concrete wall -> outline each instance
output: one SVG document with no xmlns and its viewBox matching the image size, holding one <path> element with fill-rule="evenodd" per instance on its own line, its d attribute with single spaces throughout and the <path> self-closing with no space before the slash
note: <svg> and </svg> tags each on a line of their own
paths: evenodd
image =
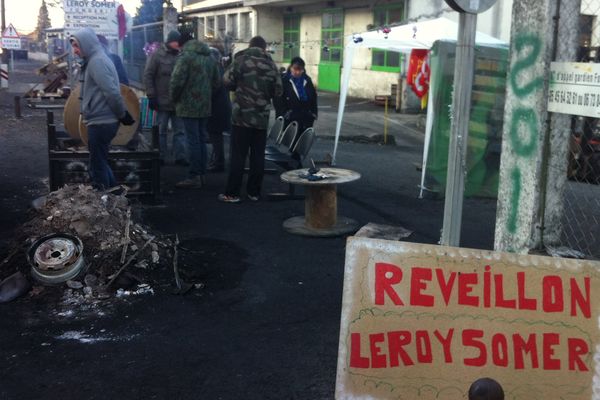
<svg viewBox="0 0 600 400">
<path fill-rule="evenodd" d="M 193 2 L 188 0 L 182 0 L 184 12 L 185 11 L 195 10 L 198 9 L 219 8 L 223 8 L 230 5 L 234 5 L 240 3 L 240 0 L 205 0 Z"/>
<path fill-rule="evenodd" d="M 281 9 L 266 7 L 262 7 L 257 10 L 256 26 L 255 31 L 267 41 L 267 43 L 278 42 L 283 42 L 283 14 Z M 274 47 L 276 51 L 272 54 L 274 61 L 280 64 L 282 61 L 282 52 L 280 48 Z"/>
</svg>

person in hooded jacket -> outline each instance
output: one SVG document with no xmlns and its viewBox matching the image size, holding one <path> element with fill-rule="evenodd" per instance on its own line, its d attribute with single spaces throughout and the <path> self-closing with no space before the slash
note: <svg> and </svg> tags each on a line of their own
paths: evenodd
<svg viewBox="0 0 600 400">
<path fill-rule="evenodd" d="M 180 49 L 179 41 L 181 37 L 180 33 L 174 30 L 168 33 L 166 41 L 148 59 L 145 68 L 143 78 L 150 109 L 157 111 L 157 122 L 159 127 L 160 155 L 163 164 L 167 157 L 168 149 L 168 128 L 170 120 L 173 132 L 172 143 L 172 148 L 175 164 L 188 165 L 185 132 L 182 120 L 176 116 L 175 107 L 170 97 L 170 81 Z"/>
<path fill-rule="evenodd" d="M 225 159 L 223 133 L 231 131 L 231 105 L 229 93 L 223 85 L 218 90 L 214 92 L 212 102 L 212 114 L 208 121 L 207 128 L 212 149 L 208 170 L 210 172 L 223 172 L 225 169 Z M 210 46 L 211 55 L 217 62 L 221 79 L 224 73 L 224 69 L 222 63 L 222 57 L 220 51 L 216 48 Z"/>
<path fill-rule="evenodd" d="M 207 166 L 206 125 L 208 119 L 212 113 L 212 97 L 221 85 L 221 79 L 216 61 L 211 57 L 209 47 L 204 43 L 189 37 L 181 40 L 185 42 L 181 53 L 176 62 L 170 82 L 170 96 L 175 106 L 176 115 L 183 119 L 187 140 L 190 163 L 189 177 L 175 185 L 179 188 L 200 188 L 203 184 Z"/>
<path fill-rule="evenodd" d="M 127 125 L 133 125 L 135 121 L 126 108 L 120 92 L 118 75 L 115 67 L 92 29 L 85 28 L 71 35 L 70 41 L 74 54 L 84 60 L 78 77 L 81 84 L 81 102 L 80 111 L 88 132 L 88 145 L 90 156 L 89 161 L 90 165 L 89 170 L 91 180 L 94 186 L 99 189 L 105 189 L 116 186 L 116 181 L 108 161 L 108 154 L 111 141 L 116 136 L 120 123 Z"/>
<path fill-rule="evenodd" d="M 290 65 L 287 70 L 282 76 L 283 95 L 277 98 L 274 103 L 276 110 L 276 115 L 284 117 L 286 126 L 294 120 L 298 123 L 298 132 L 302 132 L 313 125 L 318 116 L 317 93 L 311 78 L 305 73 L 305 63 L 303 59 L 299 57 L 294 57 L 291 61 Z"/>
</svg>

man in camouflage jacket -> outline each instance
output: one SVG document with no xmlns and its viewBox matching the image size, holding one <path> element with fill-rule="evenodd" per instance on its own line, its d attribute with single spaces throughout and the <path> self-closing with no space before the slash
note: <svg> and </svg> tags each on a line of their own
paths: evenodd
<svg viewBox="0 0 600 400">
<path fill-rule="evenodd" d="M 183 119 L 190 158 L 190 167 L 189 178 L 175 185 L 181 188 L 196 188 L 201 187 L 207 167 L 206 126 L 207 119 L 211 116 L 212 108 L 212 94 L 221 86 L 221 79 L 216 61 L 211 57 L 209 47 L 204 43 L 189 38 L 183 47 L 181 55 L 177 59 L 170 82 L 170 95 L 175 107 L 176 115 Z"/>
<path fill-rule="evenodd" d="M 266 50 L 266 42 L 262 37 L 258 36 L 251 39 L 249 48 L 238 53 L 224 75 L 224 83 L 227 88 L 235 92 L 235 96 L 232 106 L 231 166 L 226 189 L 224 194 L 219 195 L 220 200 L 226 202 L 239 202 L 245 163 L 248 153 L 250 153 L 249 171 L 247 185 L 247 194 L 249 199 L 254 201 L 259 200 L 264 172 L 264 162 L 266 142 L 266 133 L 268 124 L 271 100 L 282 94 L 282 81 L 277 67 Z"/>
</svg>

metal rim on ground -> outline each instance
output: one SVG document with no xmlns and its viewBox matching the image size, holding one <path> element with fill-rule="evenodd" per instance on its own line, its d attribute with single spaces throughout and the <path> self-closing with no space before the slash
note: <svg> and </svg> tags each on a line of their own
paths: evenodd
<svg viewBox="0 0 600 400">
<path fill-rule="evenodd" d="M 83 244 L 78 237 L 64 233 L 54 233 L 40 238 L 33 243 L 27 253 L 28 261 L 31 267 L 32 276 L 41 283 L 48 284 L 56 284 L 65 282 L 76 277 L 85 270 L 85 264 L 83 254 Z"/>
</svg>

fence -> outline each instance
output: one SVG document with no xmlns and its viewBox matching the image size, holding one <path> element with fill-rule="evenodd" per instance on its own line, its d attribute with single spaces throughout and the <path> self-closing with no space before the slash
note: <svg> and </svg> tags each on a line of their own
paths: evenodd
<svg viewBox="0 0 600 400">
<path fill-rule="evenodd" d="M 564 208 L 561 221 L 559 245 L 580 252 L 582 257 L 600 259 L 600 126 L 598 118 L 570 114 L 570 129 L 569 142 L 563 144 L 568 147 L 566 169 L 567 180 L 561 201 Z M 559 17 L 560 24 L 579 33 L 577 47 L 569 61 L 589 63 L 600 63 L 600 0 L 581 0 L 581 7 L 569 7 L 569 1 L 563 0 Z M 551 89 L 548 96 L 573 96 L 572 102 L 579 106 L 578 115 L 594 99 L 586 94 L 564 93 L 557 93 Z M 560 37 L 558 40 L 560 52 Z"/>
<path fill-rule="evenodd" d="M 124 51 L 123 55 L 124 63 L 130 81 L 141 83 L 142 81 L 144 68 L 146 63 L 148 46 L 154 43 L 161 43 L 164 41 L 163 28 L 163 22 L 158 22 L 134 26 L 132 30 L 127 34 L 124 40 Z M 188 33 L 196 38 L 197 26 L 197 19 L 195 18 L 181 20 L 178 29 L 180 33 Z"/>
<path fill-rule="evenodd" d="M 147 46 L 154 42 L 163 43 L 163 22 L 157 22 L 143 25 L 134 26 L 124 39 L 124 49 L 123 54 L 124 64 L 130 80 L 136 82 L 142 82 L 143 73 L 147 57 L 146 52 Z"/>
</svg>

